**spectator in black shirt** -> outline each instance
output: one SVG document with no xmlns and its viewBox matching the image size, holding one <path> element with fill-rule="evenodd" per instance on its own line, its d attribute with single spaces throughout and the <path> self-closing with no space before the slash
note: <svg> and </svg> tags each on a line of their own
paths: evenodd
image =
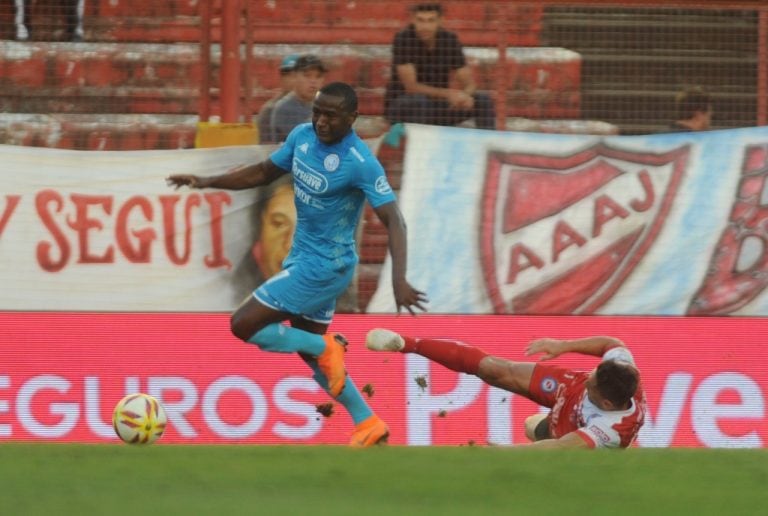
<svg viewBox="0 0 768 516">
<path fill-rule="evenodd" d="M 412 8 L 411 25 L 396 34 L 393 44 L 392 76 L 387 88 L 385 99 L 385 116 L 391 123 L 406 122 L 439 125 L 455 125 L 463 121 L 474 118 L 476 127 L 486 129 L 495 129 L 495 113 L 492 100 L 489 95 L 477 92 L 471 69 L 467 65 L 462 46 L 457 35 L 442 28 L 442 6 L 438 3 L 419 3 Z M 452 74 L 460 89 L 450 88 Z"/>
</svg>

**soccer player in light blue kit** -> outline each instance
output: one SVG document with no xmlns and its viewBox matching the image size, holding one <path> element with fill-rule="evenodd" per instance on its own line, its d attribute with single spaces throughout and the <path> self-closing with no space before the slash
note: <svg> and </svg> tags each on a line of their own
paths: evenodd
<svg viewBox="0 0 768 516">
<path fill-rule="evenodd" d="M 363 447 L 385 442 L 390 432 L 386 423 L 373 413 L 346 372 L 344 361 L 346 341 L 341 335 L 326 333 L 334 313 L 337 298 L 351 282 L 358 259 L 354 237 L 365 199 L 369 202 L 388 231 L 394 295 L 399 312 L 404 306 L 412 315 L 415 308 L 425 311 L 426 295 L 409 284 L 406 278 L 407 251 L 406 226 L 382 166 L 352 128 L 357 115 L 357 97 L 352 86 L 337 81 L 322 88 L 313 102 L 312 123 L 299 125 L 290 133 L 285 143 L 266 160 L 217 176 L 174 175 L 167 178 L 168 185 L 239 190 L 266 185 L 286 173 L 292 173 L 294 183 L 297 224 L 291 251 L 283 264 L 283 270 L 262 284 L 231 316 L 231 331 L 239 338 L 269 352 L 298 353 L 313 370 L 315 380 L 348 411 L 356 426 L 349 445 Z M 290 321 L 290 328 L 280 323 Z"/>
</svg>

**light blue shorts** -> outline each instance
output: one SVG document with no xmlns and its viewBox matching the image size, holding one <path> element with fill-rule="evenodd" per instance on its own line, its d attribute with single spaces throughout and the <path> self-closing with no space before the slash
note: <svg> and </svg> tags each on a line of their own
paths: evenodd
<svg viewBox="0 0 768 516">
<path fill-rule="evenodd" d="M 340 271 L 319 268 L 311 264 L 294 263 L 272 277 L 256 289 L 253 293 L 254 298 L 263 304 L 275 310 L 301 316 L 308 320 L 324 324 L 330 324 L 334 315 L 337 298 L 343 293 L 352 280 L 354 272 L 354 266 L 348 267 Z"/>
</svg>

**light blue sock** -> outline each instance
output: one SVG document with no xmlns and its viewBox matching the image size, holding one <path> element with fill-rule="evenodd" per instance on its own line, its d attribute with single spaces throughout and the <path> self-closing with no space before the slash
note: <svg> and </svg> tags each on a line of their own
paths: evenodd
<svg viewBox="0 0 768 516">
<path fill-rule="evenodd" d="M 348 374 L 345 379 L 345 386 L 342 392 L 336 399 L 347 411 L 356 425 L 374 414 L 364 399 L 351 378 Z M 306 356 L 302 356 L 305 362 L 313 369 L 314 373 L 313 378 L 324 390 L 328 391 L 328 385 L 326 377 L 320 370 L 317 364 L 317 361 Z"/>
<path fill-rule="evenodd" d="M 288 353 L 299 352 L 316 357 L 325 350 L 326 344 L 321 335 L 316 334 L 290 327 L 278 323 L 274 323 L 265 327 L 253 335 L 247 342 L 255 344 L 262 350 L 272 352 Z"/>
</svg>

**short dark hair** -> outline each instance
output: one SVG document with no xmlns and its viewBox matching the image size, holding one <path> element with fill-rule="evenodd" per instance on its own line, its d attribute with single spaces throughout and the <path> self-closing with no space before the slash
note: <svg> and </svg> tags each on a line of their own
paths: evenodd
<svg viewBox="0 0 768 516">
<path fill-rule="evenodd" d="M 678 93 L 675 99 L 675 103 L 676 107 L 678 120 L 687 120 L 691 118 L 698 112 L 706 112 L 712 107 L 712 101 L 709 93 L 700 87 L 693 87 L 685 89 Z"/>
<path fill-rule="evenodd" d="M 320 93 L 332 96 L 343 97 L 343 107 L 349 114 L 358 110 L 358 100 L 356 92 L 349 84 L 342 82 L 333 82 L 324 86 L 320 89 Z"/>
<path fill-rule="evenodd" d="M 631 365 L 625 362 L 614 360 L 605 360 L 597 367 L 596 374 L 596 380 L 597 388 L 601 396 L 610 401 L 615 407 L 621 407 L 627 404 L 637 391 L 639 380 L 638 371 Z"/>
<path fill-rule="evenodd" d="M 412 6 L 411 11 L 412 13 L 421 12 L 430 12 L 434 11 L 441 15 L 443 14 L 442 4 L 435 2 L 430 3 L 418 3 Z"/>
</svg>

